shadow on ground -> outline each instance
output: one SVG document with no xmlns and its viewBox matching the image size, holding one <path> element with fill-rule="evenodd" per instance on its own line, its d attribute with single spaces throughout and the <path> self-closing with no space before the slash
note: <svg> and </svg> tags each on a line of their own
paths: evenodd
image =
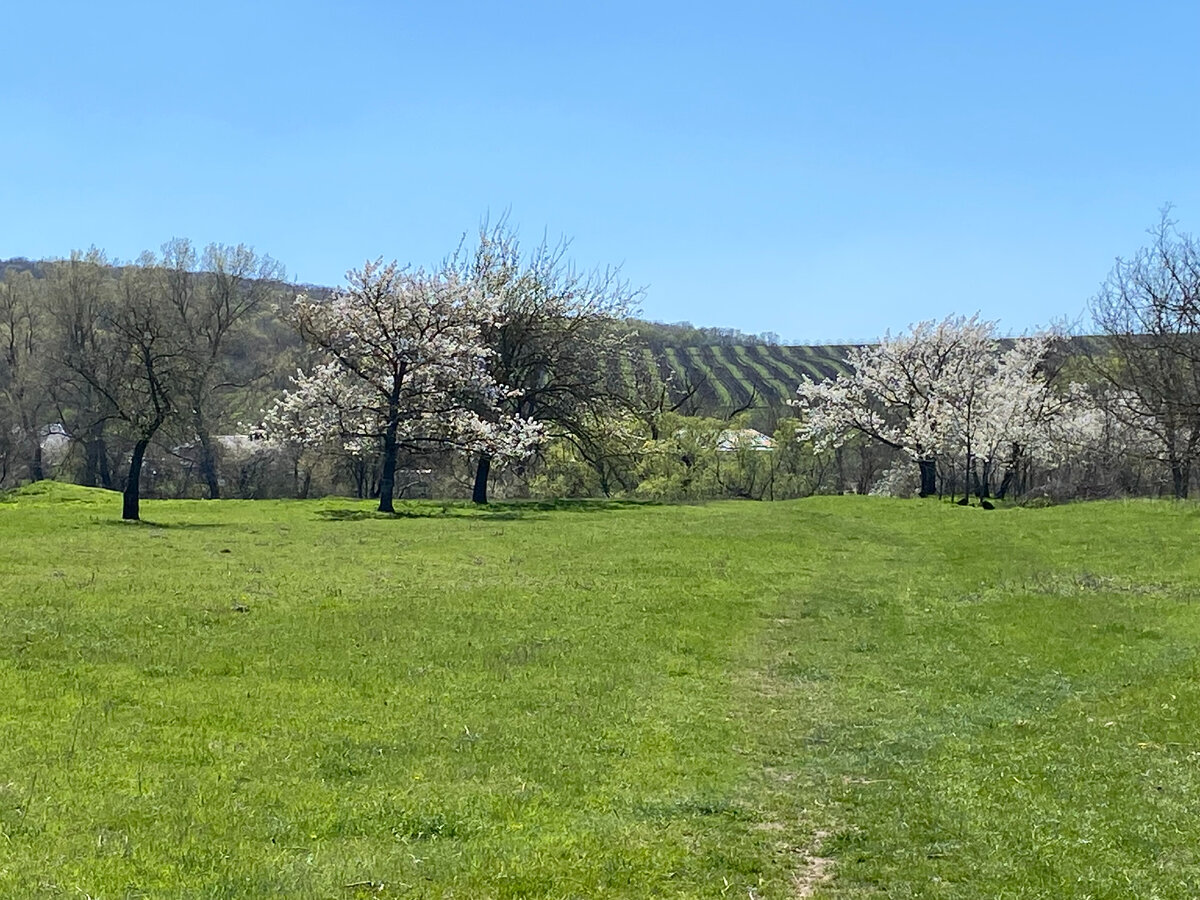
<svg viewBox="0 0 1200 900">
<path fill-rule="evenodd" d="M 606 500 L 586 499 L 582 500 L 508 501 L 477 506 L 467 502 L 439 503 L 431 501 L 397 503 L 395 512 L 387 513 L 372 509 L 354 508 L 329 508 L 316 510 L 317 517 L 330 521 L 356 521 L 376 519 L 446 518 L 480 518 L 490 520 L 513 520 L 541 518 L 552 512 L 593 513 L 610 513 L 627 509 L 662 505 L 655 501 Z"/>
<path fill-rule="evenodd" d="M 222 528 L 228 527 L 227 523 L 221 522 L 159 522 L 145 519 L 131 520 L 93 516 L 93 523 L 102 525 L 126 527 L 142 527 L 156 529 L 187 530 Z"/>
</svg>

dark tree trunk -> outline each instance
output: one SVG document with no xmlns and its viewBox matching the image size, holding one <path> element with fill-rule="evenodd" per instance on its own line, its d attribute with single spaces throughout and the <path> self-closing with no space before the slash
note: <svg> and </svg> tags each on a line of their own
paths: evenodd
<svg viewBox="0 0 1200 900">
<path fill-rule="evenodd" d="M 292 460 L 293 493 L 296 499 L 307 499 L 311 483 L 311 468 L 305 470 L 301 479 L 300 456 L 294 456 Z"/>
<path fill-rule="evenodd" d="M 979 483 L 979 488 L 978 495 L 981 500 L 990 498 L 990 484 L 992 476 L 992 466 L 990 462 L 986 462 L 981 466 L 982 472 L 981 479 Z"/>
<path fill-rule="evenodd" d="M 106 442 L 101 436 L 97 443 L 99 478 L 100 486 L 111 491 L 114 487 L 114 480 L 110 469 Z"/>
<path fill-rule="evenodd" d="M 217 461 L 211 438 L 201 423 L 197 423 L 197 434 L 200 446 L 200 464 L 201 474 L 207 486 L 209 499 L 220 499 L 219 475 Z"/>
<path fill-rule="evenodd" d="M 835 449 L 834 456 L 836 469 L 835 492 L 840 495 L 845 493 L 846 485 L 844 458 L 843 448 L 839 447 Z"/>
<path fill-rule="evenodd" d="M 1183 461 L 1176 461 L 1171 463 L 1172 480 L 1174 495 L 1175 499 L 1187 499 L 1190 479 L 1190 463 Z"/>
<path fill-rule="evenodd" d="M 356 498 L 361 499 L 367 499 L 371 494 L 368 473 L 368 466 L 366 460 L 355 457 L 351 459 L 351 468 L 355 483 Z"/>
<path fill-rule="evenodd" d="M 1014 469 L 1010 467 L 1006 471 L 996 492 L 996 499 L 1004 500 L 1014 480 Z"/>
<path fill-rule="evenodd" d="M 920 487 L 919 496 L 924 497 L 931 496 L 937 492 L 937 474 L 936 461 L 932 459 L 924 459 L 918 461 L 920 476 Z"/>
<path fill-rule="evenodd" d="M 142 468 L 145 452 L 149 443 L 149 439 L 140 439 L 136 443 L 132 453 L 128 474 L 123 494 L 123 504 L 122 519 L 135 521 L 140 519 L 140 473 Z"/>
<path fill-rule="evenodd" d="M 869 493 L 874 475 L 873 468 L 869 463 L 867 446 L 863 444 L 858 447 L 858 472 L 856 488 L 857 493 L 865 495 Z"/>
<path fill-rule="evenodd" d="M 397 458 L 397 449 L 393 435 L 390 440 L 386 440 L 383 452 L 382 470 L 379 488 L 379 499 L 378 512 L 394 512 L 393 498 L 394 494 L 395 473 Z"/>
<path fill-rule="evenodd" d="M 379 500 L 378 511 L 390 513 L 394 512 L 393 500 L 397 457 L 397 437 L 399 421 L 399 401 L 403 372 L 393 378 L 392 388 L 388 401 L 388 419 L 383 441 L 382 468 L 379 485 Z"/>
<path fill-rule="evenodd" d="M 491 461 L 490 455 L 485 453 L 480 455 L 477 465 L 473 488 L 472 501 L 477 504 L 485 505 L 488 501 L 487 492 Z"/>
<path fill-rule="evenodd" d="M 111 473 L 108 466 L 107 450 L 103 435 L 103 425 L 96 425 L 89 429 L 85 441 L 85 457 L 83 482 L 87 485 L 111 489 L 112 485 Z"/>
<path fill-rule="evenodd" d="M 35 441 L 29 463 L 29 471 L 31 481 L 36 482 L 44 479 L 43 454 L 40 441 Z"/>
<path fill-rule="evenodd" d="M 384 440 L 381 476 L 379 487 L 379 500 L 378 511 L 390 513 L 394 511 L 393 499 L 394 493 L 395 473 L 397 461 L 396 426 L 390 425 Z"/>
</svg>

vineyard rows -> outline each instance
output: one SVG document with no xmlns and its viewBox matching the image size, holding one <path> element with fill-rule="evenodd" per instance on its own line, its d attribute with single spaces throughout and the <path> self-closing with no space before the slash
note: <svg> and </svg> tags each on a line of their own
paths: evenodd
<svg viewBox="0 0 1200 900">
<path fill-rule="evenodd" d="M 692 392 L 682 409 L 690 413 L 720 416 L 745 408 L 785 407 L 793 398 L 803 375 L 821 379 L 847 371 L 846 356 L 849 345 L 788 346 L 762 344 L 729 345 L 714 344 L 688 347 L 662 346 L 644 349 L 641 364 L 654 370 L 667 386 L 670 396 L 676 400 Z"/>
<path fill-rule="evenodd" d="M 709 344 L 697 346 L 679 346 L 658 343 L 643 347 L 641 358 L 633 364 L 663 380 L 673 404 L 687 397 L 679 410 L 685 413 L 721 417 L 746 409 L 785 409 L 793 398 L 802 377 L 808 376 L 818 380 L 848 372 L 847 355 L 854 345 L 824 345 L 790 346 L 766 344 Z M 1105 338 L 1096 336 L 1072 336 L 1053 354 L 1049 367 L 1054 371 L 1073 360 L 1102 355 L 1108 351 Z M 999 340 L 1002 348 L 1011 347 L 1011 337 Z M 628 379 L 631 375 L 627 362 L 621 377 Z"/>
</svg>

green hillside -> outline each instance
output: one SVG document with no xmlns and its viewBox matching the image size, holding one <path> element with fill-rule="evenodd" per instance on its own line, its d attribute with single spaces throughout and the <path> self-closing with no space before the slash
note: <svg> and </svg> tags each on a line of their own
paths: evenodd
<svg viewBox="0 0 1200 900">
<path fill-rule="evenodd" d="M 783 408 L 791 401 L 802 378 L 806 376 L 818 379 L 832 377 L 847 370 L 846 357 L 851 345 L 788 346 L 760 343 L 743 344 L 710 344 L 695 346 L 674 346 L 666 344 L 650 348 L 645 352 L 657 367 L 660 375 L 671 386 L 675 397 L 694 389 L 690 404 L 697 413 L 721 416 L 743 408 Z"/>
<path fill-rule="evenodd" d="M 680 345 L 657 339 L 645 352 L 657 365 L 661 376 L 671 385 L 677 397 L 694 386 L 691 412 L 719 417 L 746 408 L 784 409 L 794 399 L 798 385 L 804 376 L 818 380 L 849 372 L 847 357 L 854 345 L 783 345 L 760 342 L 732 343 L 722 341 L 697 345 Z M 1051 361 L 1056 369 L 1065 359 L 1104 351 L 1105 338 L 1101 336 L 1077 336 L 1067 339 L 1064 352 Z M 1001 347 L 1011 346 L 1012 339 L 1001 339 Z"/>
</svg>

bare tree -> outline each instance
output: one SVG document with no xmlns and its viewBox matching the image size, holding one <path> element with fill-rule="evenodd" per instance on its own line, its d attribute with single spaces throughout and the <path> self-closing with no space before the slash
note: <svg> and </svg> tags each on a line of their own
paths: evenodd
<svg viewBox="0 0 1200 900">
<path fill-rule="evenodd" d="M 161 290 L 190 345 L 193 358 L 184 417 L 198 447 L 200 472 L 211 500 L 220 498 L 219 465 L 212 431 L 225 414 L 230 391 L 241 386 L 231 375 L 224 349 L 236 328 L 264 307 L 286 272 L 278 262 L 244 245 L 209 244 L 200 257 L 187 239 L 174 239 L 163 246 L 162 265 L 156 269 Z"/>
<path fill-rule="evenodd" d="M 25 462 L 28 478 L 37 482 L 45 477 L 42 454 L 42 430 L 50 404 L 48 388 L 48 369 L 45 351 L 48 338 L 46 316 L 32 274 L 6 270 L 0 284 L 0 428 L 5 428 L 13 437 Z"/>
<path fill-rule="evenodd" d="M 663 419 L 674 412 L 685 416 L 699 416 L 701 407 L 698 395 L 708 381 L 704 375 L 695 380 L 687 370 L 674 371 L 660 367 L 656 355 L 638 336 L 626 349 L 626 377 L 618 400 L 624 410 L 644 424 L 651 440 L 660 440 Z"/>
<path fill-rule="evenodd" d="M 1152 241 L 1128 259 L 1119 258 L 1090 305 L 1096 326 L 1108 339 L 1090 353 L 1095 373 L 1112 388 L 1106 394 L 1111 415 L 1151 437 L 1156 450 L 1155 457 L 1169 469 L 1175 498 L 1187 498 L 1192 468 L 1200 448 L 1200 245 L 1193 236 L 1179 231 L 1166 206 L 1157 225 L 1149 230 Z"/>
<path fill-rule="evenodd" d="M 73 342 L 64 363 L 87 389 L 101 399 L 105 413 L 100 421 L 117 424 L 133 442 L 123 492 L 122 519 L 137 520 L 140 516 L 140 480 L 147 449 L 159 430 L 186 400 L 196 365 L 191 346 L 174 309 L 161 292 L 162 274 L 157 258 L 147 253 L 134 265 L 123 268 L 115 295 L 96 310 L 99 327 L 87 342 Z"/>
<path fill-rule="evenodd" d="M 51 352 L 52 360 L 63 376 L 51 384 L 51 395 L 57 406 L 59 417 L 76 443 L 83 445 L 84 455 L 81 479 L 84 484 L 112 489 L 114 484 L 109 458 L 107 427 L 112 411 L 104 394 L 93 386 L 104 379 L 109 362 L 104 348 L 106 344 L 101 323 L 106 309 L 112 301 L 113 271 L 105 254 L 93 247 L 88 252 L 73 251 L 68 259 L 47 265 L 48 304 L 55 331 Z"/>
</svg>

